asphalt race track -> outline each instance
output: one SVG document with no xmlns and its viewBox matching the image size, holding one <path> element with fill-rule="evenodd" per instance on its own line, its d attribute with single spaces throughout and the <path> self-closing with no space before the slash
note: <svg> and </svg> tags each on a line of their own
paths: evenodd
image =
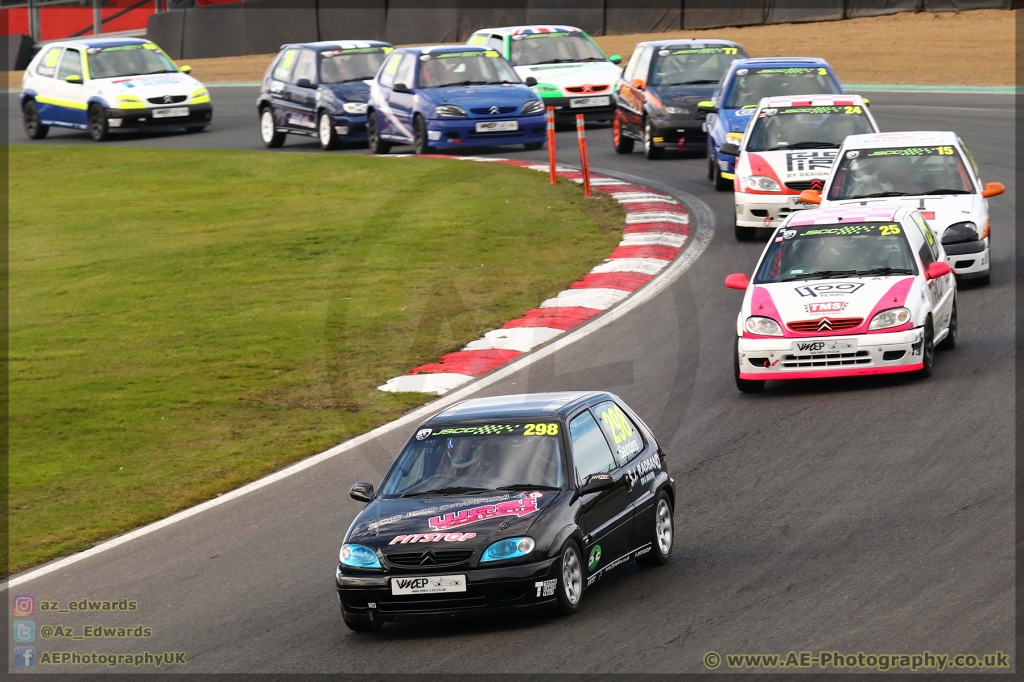
<svg viewBox="0 0 1024 682">
<path fill-rule="evenodd" d="M 639 151 L 625 158 L 613 152 L 607 127 L 588 132 L 593 168 L 642 178 L 692 204 L 698 197 L 714 216 L 714 237 L 702 255 L 667 290 L 611 325 L 483 390 L 480 394 L 604 388 L 620 394 L 659 434 L 679 490 L 673 562 L 659 570 L 627 565 L 588 590 L 579 615 L 432 625 L 388 625 L 379 634 L 351 634 L 341 621 L 333 577 L 342 536 L 361 505 L 347 496 L 353 481 L 378 481 L 411 430 L 402 429 L 238 499 L 12 589 L 42 599 L 133 598 L 139 610 L 122 615 L 38 617 L 37 623 L 150 625 L 152 640 L 73 643 L 36 640 L 37 651 L 186 651 L 189 663 L 178 672 L 493 673 L 704 672 L 704 653 L 779 653 L 802 650 L 880 653 L 986 653 L 1014 651 L 1014 108 L 1010 96 L 869 93 L 881 129 L 950 129 L 960 131 L 981 167 L 982 179 L 1006 184 L 1006 194 L 991 200 L 994 266 L 991 287 L 960 287 L 960 346 L 938 353 L 930 380 L 888 377 L 771 383 L 761 395 L 742 395 L 733 385 L 731 352 L 741 293 L 723 287 L 726 274 L 751 271 L 764 243 L 737 243 L 733 237 L 731 193 L 715 193 L 706 179 L 706 158 L 693 154 L 647 162 Z M 254 87 L 213 87 L 214 123 L 206 132 L 114 141 L 144 147 L 264 149 L 258 137 Z M 574 131 L 558 134 L 560 162 L 578 163 Z M 95 144 L 83 133 L 53 131 L 42 144 Z M 24 143 L 15 95 L 9 95 L 12 143 Z M 278 153 L 320 150 L 312 139 L 292 137 Z M 500 156 L 546 160 L 546 151 L 492 150 Z"/>
</svg>

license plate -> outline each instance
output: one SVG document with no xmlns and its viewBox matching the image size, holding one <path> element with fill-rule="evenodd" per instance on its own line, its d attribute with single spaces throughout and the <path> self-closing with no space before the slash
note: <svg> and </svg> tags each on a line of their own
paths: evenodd
<svg viewBox="0 0 1024 682">
<path fill-rule="evenodd" d="M 792 350 L 799 353 L 814 353 L 838 351 L 846 351 L 855 350 L 857 346 L 856 340 L 841 340 L 837 341 L 814 341 L 794 342 L 792 345 Z"/>
<path fill-rule="evenodd" d="M 570 99 L 570 108 L 580 108 L 587 107 L 606 106 L 610 105 L 610 96 L 603 96 L 599 97 L 592 97 L 574 98 Z"/>
<path fill-rule="evenodd" d="M 497 132 L 514 131 L 518 130 L 518 122 L 514 120 L 510 121 L 492 121 L 476 122 L 476 132 Z"/>
<path fill-rule="evenodd" d="M 189 107 L 177 107 L 175 108 L 162 108 L 154 109 L 152 113 L 154 118 L 158 118 L 181 117 L 189 115 Z"/>
<path fill-rule="evenodd" d="M 447 575 L 445 576 L 414 576 L 391 579 L 392 595 L 405 595 L 462 592 L 466 592 L 466 575 Z"/>
</svg>

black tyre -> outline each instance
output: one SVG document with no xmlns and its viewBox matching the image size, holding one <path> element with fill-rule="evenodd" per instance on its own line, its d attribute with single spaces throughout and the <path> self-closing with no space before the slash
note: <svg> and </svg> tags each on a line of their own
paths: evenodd
<svg viewBox="0 0 1024 682">
<path fill-rule="evenodd" d="M 556 592 L 558 611 L 564 615 L 571 615 L 577 612 L 581 603 L 584 583 L 583 572 L 583 565 L 579 549 L 575 541 L 570 539 L 563 545 L 558 563 L 558 574 Z"/>
<path fill-rule="evenodd" d="M 925 324 L 921 350 L 923 366 L 917 373 L 919 377 L 926 378 L 932 376 L 934 355 L 934 337 L 932 320 L 930 316 Z"/>
<path fill-rule="evenodd" d="M 613 120 L 612 128 L 613 138 L 613 145 L 617 154 L 629 154 L 633 152 L 635 140 L 623 134 L 621 128 L 621 120 L 617 115 Z"/>
<path fill-rule="evenodd" d="M 949 329 L 947 335 L 937 347 L 943 350 L 951 350 L 956 348 L 958 335 L 957 303 L 954 296 L 954 299 L 949 321 Z"/>
<path fill-rule="evenodd" d="M 388 154 L 392 145 L 381 138 L 375 111 L 369 111 L 367 117 L 367 131 L 368 145 L 369 149 L 372 154 Z"/>
<path fill-rule="evenodd" d="M 765 380 L 749 380 L 740 378 L 740 364 L 738 350 L 738 336 L 734 344 L 734 353 L 733 351 L 735 381 L 737 389 L 744 393 L 758 393 L 762 391 L 766 382 Z"/>
<path fill-rule="evenodd" d="M 709 146 L 707 153 L 708 159 L 708 169 L 707 178 L 710 182 L 714 180 L 718 169 L 714 153 Z"/>
<path fill-rule="evenodd" d="M 643 138 L 645 158 L 649 160 L 657 160 L 664 158 L 664 148 L 655 146 L 653 139 L 654 132 L 649 120 L 645 119 L 643 127 Z"/>
<path fill-rule="evenodd" d="M 414 118 L 413 124 L 414 132 L 414 143 L 415 153 L 420 155 L 433 153 L 433 149 L 429 144 L 428 135 L 425 122 L 421 116 L 417 114 Z"/>
<path fill-rule="evenodd" d="M 331 150 L 336 149 L 339 145 L 339 139 L 333 122 L 329 114 L 325 111 L 319 111 L 318 124 L 317 128 L 318 134 L 318 138 L 321 148 L 325 150 Z"/>
<path fill-rule="evenodd" d="M 528 151 L 535 151 L 543 149 L 544 146 L 544 142 L 533 142 L 529 143 L 524 143 L 524 148 Z"/>
<path fill-rule="evenodd" d="M 260 109 L 260 132 L 261 138 L 267 148 L 277 148 L 282 146 L 286 137 L 286 133 L 277 130 L 272 109 L 268 106 Z"/>
<path fill-rule="evenodd" d="M 651 551 L 636 559 L 639 564 L 649 566 L 657 566 L 667 564 L 670 558 L 674 540 L 674 528 L 673 511 L 670 499 L 667 493 L 663 490 L 658 493 L 655 503 L 655 519 L 651 535 L 652 546 Z"/>
<path fill-rule="evenodd" d="M 49 126 L 42 125 L 37 105 L 33 99 L 26 102 L 23 111 L 23 122 L 26 135 L 31 139 L 42 139 L 48 134 Z"/>
<path fill-rule="evenodd" d="M 94 141 L 100 142 L 109 139 L 109 124 L 107 118 L 106 111 L 96 103 L 89 107 L 88 114 L 90 135 Z"/>
<path fill-rule="evenodd" d="M 756 235 L 756 228 L 735 225 L 735 238 L 739 241 L 750 241 L 755 239 Z"/>
<path fill-rule="evenodd" d="M 722 177 L 722 173 L 718 163 L 717 154 L 715 154 L 713 158 L 714 178 L 714 189 L 717 191 L 728 191 L 733 189 L 733 180 Z"/>
</svg>

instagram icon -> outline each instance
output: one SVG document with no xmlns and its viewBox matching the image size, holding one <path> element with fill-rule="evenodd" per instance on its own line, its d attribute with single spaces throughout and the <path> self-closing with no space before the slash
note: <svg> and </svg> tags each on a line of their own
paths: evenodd
<svg viewBox="0 0 1024 682">
<path fill-rule="evenodd" d="M 19 617 L 31 617 L 34 613 L 34 607 L 35 603 L 33 595 L 15 595 L 13 599 L 13 615 Z"/>
</svg>

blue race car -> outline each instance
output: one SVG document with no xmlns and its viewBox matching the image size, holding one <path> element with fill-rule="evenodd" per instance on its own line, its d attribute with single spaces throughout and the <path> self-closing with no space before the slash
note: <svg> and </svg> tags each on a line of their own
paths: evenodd
<svg viewBox="0 0 1024 682">
<path fill-rule="evenodd" d="M 763 97 L 817 94 L 843 94 L 842 87 L 828 63 L 820 58 L 779 57 L 734 60 L 710 100 L 699 103 L 697 108 L 707 113 L 706 125 L 709 162 L 708 176 L 718 191 L 732 190 L 736 162 L 739 152 L 739 143 L 755 109 Z"/>
<path fill-rule="evenodd" d="M 525 84 L 498 51 L 485 47 L 442 45 L 396 49 L 382 66 L 372 84 L 367 115 L 367 134 L 371 153 L 386 154 L 394 144 L 413 144 L 417 154 L 431 153 L 433 149 L 518 144 L 524 144 L 527 149 L 541 149 L 547 133 L 543 101 L 528 87 L 537 83 L 529 77 Z"/>
<path fill-rule="evenodd" d="M 377 41 L 325 41 L 284 45 L 265 73 L 257 103 L 261 138 L 267 147 L 281 147 L 288 133 L 317 137 L 323 149 L 335 149 L 343 141 L 361 142 L 366 139 L 366 102 L 369 96 L 369 80 L 373 78 L 386 57 L 394 48 L 388 43 Z"/>
</svg>

